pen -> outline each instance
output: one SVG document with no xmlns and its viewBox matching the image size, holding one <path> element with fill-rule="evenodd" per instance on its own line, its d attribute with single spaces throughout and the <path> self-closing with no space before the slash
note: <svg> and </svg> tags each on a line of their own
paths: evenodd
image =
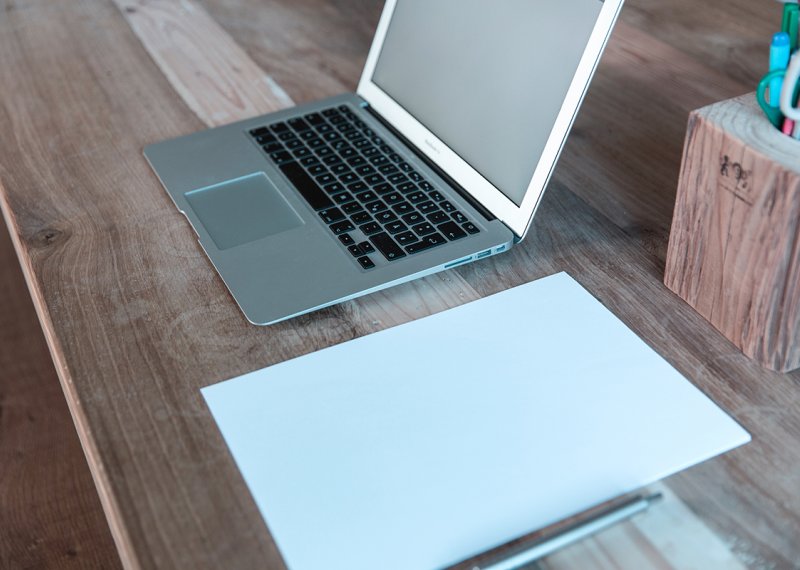
<svg viewBox="0 0 800 570">
<path fill-rule="evenodd" d="M 572 524 L 552 536 L 543 538 L 530 543 L 519 546 L 510 553 L 491 561 L 473 566 L 471 570 L 513 570 L 546 556 L 564 547 L 587 537 L 646 510 L 653 504 L 662 499 L 662 495 L 659 493 L 646 496 L 638 495 L 618 505 L 612 506 L 587 519 Z"/>
<path fill-rule="evenodd" d="M 784 70 L 788 67 L 790 56 L 790 36 L 785 32 L 774 33 L 770 47 L 769 66 L 769 71 Z M 769 91 L 769 104 L 774 107 L 780 107 L 780 95 L 783 83 L 782 77 L 777 77 L 770 82 Z"/>
</svg>

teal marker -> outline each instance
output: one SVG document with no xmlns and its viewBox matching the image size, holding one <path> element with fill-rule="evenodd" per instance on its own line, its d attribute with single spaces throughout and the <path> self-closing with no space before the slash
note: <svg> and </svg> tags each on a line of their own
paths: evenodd
<svg viewBox="0 0 800 570">
<path fill-rule="evenodd" d="M 788 34 L 784 32 L 774 34 L 770 48 L 769 71 L 785 70 L 788 66 L 790 57 L 790 38 Z M 769 87 L 769 104 L 773 107 L 780 107 L 780 97 L 783 81 L 783 77 L 777 77 L 771 80 Z"/>
</svg>

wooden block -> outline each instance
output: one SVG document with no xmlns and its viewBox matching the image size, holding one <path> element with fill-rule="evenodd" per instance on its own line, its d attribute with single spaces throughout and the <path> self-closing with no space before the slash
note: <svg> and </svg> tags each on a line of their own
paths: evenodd
<svg viewBox="0 0 800 570">
<path fill-rule="evenodd" d="M 750 357 L 772 370 L 787 371 L 800 367 L 800 143 L 782 134 L 768 122 L 757 105 L 754 93 L 699 109 L 690 114 L 666 264 L 665 284 L 685 300 Z"/>
</svg>

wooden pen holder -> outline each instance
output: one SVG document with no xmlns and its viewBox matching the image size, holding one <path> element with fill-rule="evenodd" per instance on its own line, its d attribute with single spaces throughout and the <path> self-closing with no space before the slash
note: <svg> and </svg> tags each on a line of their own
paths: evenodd
<svg viewBox="0 0 800 570">
<path fill-rule="evenodd" d="M 699 312 L 747 355 L 768 368 L 781 372 L 800 368 L 800 142 L 783 134 L 771 125 L 758 106 L 754 93 L 695 110 L 690 114 L 666 265 L 665 284 Z"/>
</svg>

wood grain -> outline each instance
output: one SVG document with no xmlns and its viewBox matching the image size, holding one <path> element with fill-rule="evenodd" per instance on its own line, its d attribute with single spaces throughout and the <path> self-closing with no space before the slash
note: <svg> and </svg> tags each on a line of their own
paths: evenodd
<svg viewBox="0 0 800 570">
<path fill-rule="evenodd" d="M 0 568 L 109 569 L 120 567 L 120 562 L 105 520 L 89 470 L 76 433 L 11 242 L 4 224 L 0 221 L 0 528 Z"/>
<path fill-rule="evenodd" d="M 567 270 L 627 324 L 755 435 L 752 444 L 668 480 L 668 484 L 747 567 L 792 568 L 800 556 L 796 539 L 800 534 L 800 394 L 800 376 L 769 373 L 753 364 L 662 283 L 666 243 L 688 110 L 747 91 L 740 67 L 732 74 L 713 57 L 714 46 L 701 37 L 687 47 L 686 17 L 672 18 L 652 0 L 631 0 L 591 92 L 529 238 L 507 254 L 265 329 L 247 325 L 140 155 L 144 145 L 200 129 L 215 117 L 181 98 L 179 84 L 159 67 L 172 64 L 151 54 L 114 5 L 105 2 L 45 3 L 0 0 L 0 81 L 15 88 L 0 92 L 0 195 L 51 351 L 126 567 L 283 568 L 282 561 L 199 394 L 199 387 L 406 321 L 561 270 Z M 297 102 L 334 94 L 355 83 L 381 6 L 378 1 L 314 0 L 206 0 L 202 5 L 256 63 Z M 768 27 L 756 14 L 746 23 L 721 18 L 719 32 L 731 46 L 744 26 Z M 713 4 L 680 2 L 700 22 L 707 22 Z M 657 25 L 642 14 L 661 14 Z"/>
<path fill-rule="evenodd" d="M 747 355 L 773 370 L 788 371 L 800 367 L 800 203 L 800 166 L 797 160 L 800 143 L 783 135 L 768 122 L 756 103 L 754 93 L 718 103 L 693 112 L 690 118 L 666 266 L 665 283 L 713 324 Z"/>
</svg>

